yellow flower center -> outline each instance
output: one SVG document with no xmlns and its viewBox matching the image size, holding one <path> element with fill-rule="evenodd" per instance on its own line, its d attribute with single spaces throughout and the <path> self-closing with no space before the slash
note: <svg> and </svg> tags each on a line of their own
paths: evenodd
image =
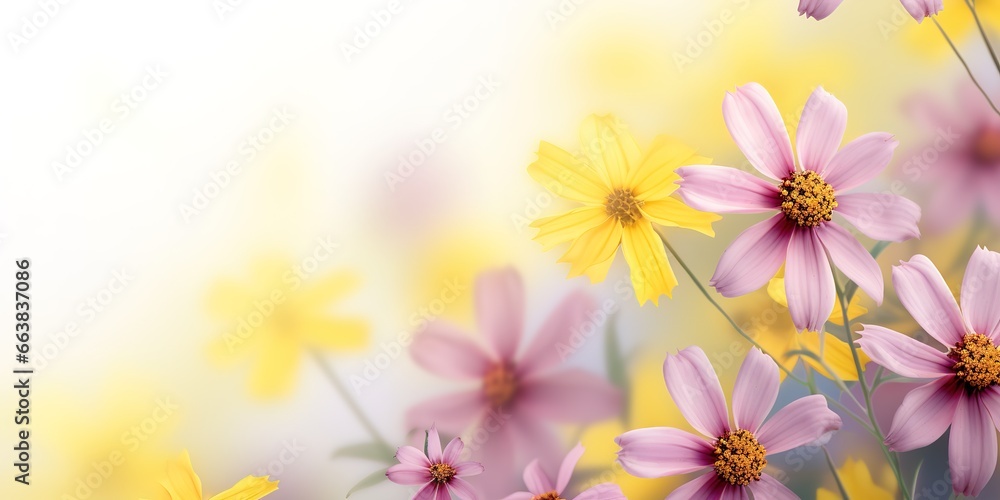
<svg viewBox="0 0 1000 500">
<path fill-rule="evenodd" d="M 810 171 L 794 172 L 791 176 L 785 178 L 780 186 L 781 208 L 787 219 L 794 222 L 801 227 L 814 227 L 832 219 L 832 214 L 838 204 L 835 198 L 835 189 L 817 173 Z"/>
<path fill-rule="evenodd" d="M 442 463 L 438 463 L 431 465 L 430 470 L 432 481 L 441 484 L 450 482 L 452 478 L 456 477 L 457 471 L 450 464 Z"/>
<path fill-rule="evenodd" d="M 493 408 L 500 408 L 507 404 L 512 399 L 516 392 L 517 388 L 517 380 L 515 375 L 511 369 L 501 363 L 486 373 L 483 380 L 483 390 L 487 399 Z"/>
<path fill-rule="evenodd" d="M 615 218 L 624 226 L 629 226 L 642 219 L 642 215 L 639 209 L 643 203 L 641 200 L 636 199 L 632 190 L 628 189 L 618 188 L 608 195 L 605 202 L 606 213 Z"/>
<path fill-rule="evenodd" d="M 981 334 L 972 333 L 964 336 L 962 341 L 958 342 L 947 356 L 955 362 L 952 368 L 960 380 L 972 391 L 978 391 L 1000 383 L 1000 350 L 995 346 L 990 338 Z"/>
<path fill-rule="evenodd" d="M 767 463 L 765 449 L 751 432 L 743 429 L 728 432 L 717 440 L 713 454 L 715 456 L 714 469 L 718 477 L 729 484 L 745 486 L 760 479 L 763 470 Z"/>
<path fill-rule="evenodd" d="M 565 500 L 560 497 L 558 492 L 554 491 L 549 492 L 534 496 L 531 500 Z"/>
<path fill-rule="evenodd" d="M 989 128 L 981 133 L 977 138 L 974 144 L 973 150 L 973 154 L 980 166 L 990 167 L 1000 162 L 1000 130 Z"/>
</svg>

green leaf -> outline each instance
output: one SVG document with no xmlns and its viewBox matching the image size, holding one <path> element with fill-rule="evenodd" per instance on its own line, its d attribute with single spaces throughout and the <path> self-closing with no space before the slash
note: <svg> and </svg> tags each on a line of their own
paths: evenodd
<svg viewBox="0 0 1000 500">
<path fill-rule="evenodd" d="M 389 464 L 394 464 L 394 451 L 377 442 L 366 442 L 351 445 L 340 448 L 334 451 L 332 458 L 340 458 L 345 457 L 366 459 Z"/>
<path fill-rule="evenodd" d="M 627 422 L 629 418 L 629 409 L 630 389 L 627 374 L 626 365 L 618 337 L 616 325 L 615 316 L 611 316 L 608 320 L 605 335 L 605 360 L 607 373 L 610 381 L 622 391 L 623 399 L 622 420 Z"/>
<path fill-rule="evenodd" d="M 381 469 L 375 471 L 367 476 L 348 491 L 345 498 L 349 498 L 352 494 L 380 483 L 387 480 L 386 471 L 385 469 Z"/>
</svg>

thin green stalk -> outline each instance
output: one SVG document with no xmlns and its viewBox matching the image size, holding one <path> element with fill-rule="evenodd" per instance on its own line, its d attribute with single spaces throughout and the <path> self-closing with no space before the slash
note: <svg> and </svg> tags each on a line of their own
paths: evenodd
<svg viewBox="0 0 1000 500">
<path fill-rule="evenodd" d="M 831 456 L 826 446 L 822 446 L 829 467 L 836 482 L 838 488 L 844 500 L 849 500 L 850 498 L 835 466 Z"/>
<path fill-rule="evenodd" d="M 325 375 L 339 394 L 345 403 L 362 425 L 376 442 L 391 452 L 395 448 L 389 444 L 387 440 L 383 438 L 374 425 L 366 415 L 360 406 L 353 398 L 333 370 L 319 353 L 314 351 L 309 351 Z"/>
<path fill-rule="evenodd" d="M 972 81 L 986 99 L 995 113 L 1000 115 L 1000 111 L 994 103 L 993 101 L 974 75 L 970 67 L 961 54 L 954 43 L 934 16 L 930 16 L 931 19 L 937 27 L 965 69 Z"/>
<path fill-rule="evenodd" d="M 989 39 L 981 22 L 974 4 L 971 0 L 966 0 L 966 4 L 971 12 L 980 34 L 989 52 L 996 69 L 1000 72 L 1000 62 L 992 44 Z"/>
</svg>

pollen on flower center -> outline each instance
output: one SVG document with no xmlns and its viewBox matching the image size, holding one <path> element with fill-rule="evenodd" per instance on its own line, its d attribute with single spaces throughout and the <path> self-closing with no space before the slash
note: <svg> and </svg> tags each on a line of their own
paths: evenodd
<svg viewBox="0 0 1000 500">
<path fill-rule="evenodd" d="M 995 346 L 990 338 L 981 334 L 972 333 L 964 336 L 962 341 L 958 342 L 947 356 L 955 362 L 952 368 L 958 378 L 964 382 L 968 389 L 976 391 L 1000 384 L 1000 350 Z"/>
<path fill-rule="evenodd" d="M 534 496 L 531 500 L 565 500 L 560 497 L 558 492 L 554 491 L 549 492 Z"/>
<path fill-rule="evenodd" d="M 430 472 L 432 481 L 438 483 L 448 483 L 456 476 L 457 472 L 454 467 L 449 464 L 443 463 L 437 463 L 430 466 Z"/>
<path fill-rule="evenodd" d="M 835 189 L 817 173 L 810 171 L 794 172 L 791 176 L 785 178 L 779 187 L 780 191 L 781 208 L 787 219 L 794 222 L 801 227 L 814 227 L 831 220 L 833 211 L 838 205 L 835 196 Z"/>
<path fill-rule="evenodd" d="M 493 408 L 500 408 L 507 404 L 514 397 L 517 387 L 517 380 L 515 375 L 509 367 L 501 363 L 486 373 L 483 379 L 483 390 L 487 399 Z"/>
<path fill-rule="evenodd" d="M 765 449 L 751 432 L 743 429 L 738 429 L 726 433 L 717 440 L 713 454 L 715 458 L 714 469 L 719 478 L 733 485 L 747 485 L 754 481 L 760 480 L 764 468 L 767 464 Z"/>
<path fill-rule="evenodd" d="M 631 225 L 642 218 L 642 214 L 639 210 L 643 203 L 641 200 L 636 199 L 632 190 L 619 188 L 608 195 L 605 202 L 605 208 L 608 215 L 616 218 L 622 226 L 627 226 Z"/>
</svg>

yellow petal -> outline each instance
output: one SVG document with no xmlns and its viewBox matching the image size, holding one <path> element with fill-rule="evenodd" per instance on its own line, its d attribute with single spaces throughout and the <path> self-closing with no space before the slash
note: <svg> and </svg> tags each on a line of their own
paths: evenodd
<svg viewBox="0 0 1000 500">
<path fill-rule="evenodd" d="M 562 149 L 544 141 L 540 143 L 537 160 L 528 166 L 528 173 L 533 179 L 554 194 L 568 199 L 594 205 L 603 204 L 610 190 L 606 182 L 599 173 L 589 166 L 585 162 Z"/>
<path fill-rule="evenodd" d="M 341 270 L 318 279 L 315 283 L 306 281 L 302 289 L 294 298 L 297 306 L 305 309 L 316 308 L 324 308 L 332 302 L 342 298 L 359 288 L 361 284 L 361 277 L 356 273 L 349 270 Z"/>
<path fill-rule="evenodd" d="M 670 298 L 673 289 L 678 283 L 667 259 L 663 243 L 648 222 L 640 221 L 625 228 L 622 240 L 622 249 L 630 269 L 631 278 L 639 303 L 643 304 L 648 300 L 653 301 L 654 305 L 658 305 L 658 299 L 660 295 L 665 294 Z"/>
<path fill-rule="evenodd" d="M 571 263 L 569 277 L 581 276 L 585 271 L 593 266 L 603 263 L 613 257 L 621 241 L 622 235 L 622 225 L 613 218 L 608 218 L 604 223 L 584 233 L 575 240 L 567 252 L 558 261 Z"/>
<path fill-rule="evenodd" d="M 260 354 L 260 358 L 252 370 L 250 380 L 250 390 L 259 397 L 273 397 L 289 392 L 296 378 L 298 366 L 301 355 L 301 345 L 292 338 L 281 336 L 272 332 L 267 332 Z"/>
<path fill-rule="evenodd" d="M 641 153 L 634 139 L 617 118 L 611 115 L 604 116 L 590 115 L 581 126 L 580 139 L 584 154 L 590 161 L 594 168 L 606 178 L 608 185 L 612 189 L 625 187 L 629 169 L 637 167 L 641 158 Z"/>
<path fill-rule="evenodd" d="M 233 487 L 223 492 L 212 497 L 210 500 L 257 500 L 264 497 L 278 489 L 278 481 L 270 481 L 268 476 L 263 477 L 247 476 L 241 480 Z"/>
<path fill-rule="evenodd" d="M 860 304 L 860 294 L 856 293 L 848 305 L 848 318 L 852 321 L 867 313 L 869 310 Z M 839 325 L 843 325 L 843 313 L 838 302 L 837 301 L 834 310 L 828 320 Z"/>
<path fill-rule="evenodd" d="M 800 358 L 799 354 L 789 354 L 790 352 L 800 350 L 799 339 L 799 334 L 789 322 L 786 328 L 776 327 L 765 327 L 760 330 L 755 339 L 761 346 L 763 350 L 772 356 L 778 364 L 790 371 L 794 369 Z M 780 380 L 783 381 L 786 376 L 786 372 L 782 369 L 779 373 Z"/>
<path fill-rule="evenodd" d="M 370 326 L 368 322 L 363 319 L 316 317 L 305 321 L 302 326 L 302 334 L 304 342 L 311 347 L 333 350 L 349 350 L 360 349 L 366 346 L 369 339 Z"/>
<path fill-rule="evenodd" d="M 786 308 L 788 307 L 788 303 L 784 285 L 783 272 L 779 271 L 778 276 L 770 280 L 768 284 L 767 291 L 770 297 L 776 302 Z"/>
<path fill-rule="evenodd" d="M 699 211 L 689 207 L 679 200 L 672 198 L 645 201 L 640 209 L 649 220 L 664 226 L 692 229 L 712 237 L 715 235 L 712 223 L 721 219 L 717 214 Z"/>
<path fill-rule="evenodd" d="M 684 165 L 699 164 L 711 164 L 711 159 L 696 155 L 696 151 L 670 136 L 658 136 L 654 141 L 648 153 L 643 157 L 638 166 L 629 172 L 628 186 L 632 188 L 635 195 L 641 199 L 652 199 L 665 198 L 675 191 L 678 187 L 676 183 L 680 178 L 675 172 L 676 168 Z"/>
<path fill-rule="evenodd" d="M 534 221 L 531 226 L 539 230 L 534 239 L 540 243 L 545 251 L 549 250 L 555 246 L 565 242 L 574 240 L 587 231 L 601 224 L 609 217 L 603 207 L 588 207 L 575 209 L 562 215 L 547 217 Z"/>
<path fill-rule="evenodd" d="M 167 465 L 167 473 L 166 478 L 161 483 L 164 488 L 169 494 L 171 500 L 202 500 L 202 487 L 200 479 L 193 469 L 188 452 L 184 450 L 178 459 L 169 461 Z"/>
<path fill-rule="evenodd" d="M 212 286 L 209 292 L 206 300 L 208 309 L 213 313 L 221 317 L 235 317 L 241 315 L 246 314 L 248 304 L 259 298 L 249 291 L 245 284 L 230 280 L 224 280 Z"/>
<path fill-rule="evenodd" d="M 604 261 L 593 265 L 585 270 L 584 273 L 590 280 L 592 284 L 600 283 L 605 279 L 613 263 L 615 257 L 615 253 L 612 253 L 610 257 Z"/>
<path fill-rule="evenodd" d="M 863 498 L 867 500 L 892 500 L 895 496 L 897 489 L 895 481 L 885 481 L 885 486 L 875 483 L 867 465 L 863 461 L 848 458 L 842 467 L 838 468 L 838 474 L 846 492 L 851 498 Z M 831 500 L 841 498 L 841 494 L 822 488 L 817 491 L 817 500 Z M 883 470 L 883 476 L 892 474 L 890 466 L 886 465 Z"/>
<path fill-rule="evenodd" d="M 845 381 L 858 381 L 858 376 L 849 345 L 834 335 L 824 332 L 824 342 L 822 358 L 836 376 Z M 800 334 L 799 342 L 802 348 L 820 355 L 820 342 L 819 333 L 806 331 Z M 803 360 L 824 377 L 831 379 L 835 378 L 819 362 L 808 356 L 803 356 Z M 859 350 L 859 358 L 863 368 L 871 359 Z"/>
</svg>

